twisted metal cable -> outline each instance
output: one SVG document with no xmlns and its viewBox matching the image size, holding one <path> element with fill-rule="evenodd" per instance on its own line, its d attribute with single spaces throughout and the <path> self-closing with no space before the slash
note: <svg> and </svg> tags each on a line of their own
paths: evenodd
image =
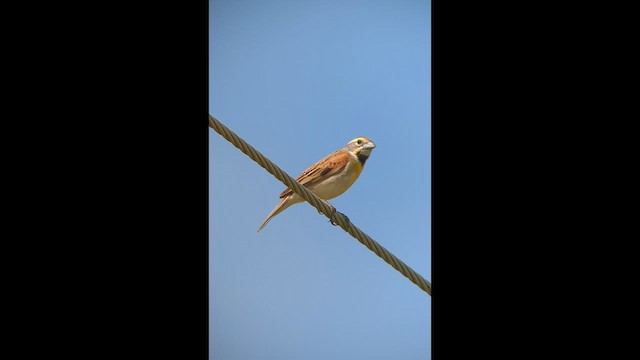
<svg viewBox="0 0 640 360">
<path fill-rule="evenodd" d="M 330 206 L 306 188 L 298 183 L 290 176 L 258 151 L 238 136 L 213 116 L 209 114 L 209 126 L 279 180 L 302 197 L 314 207 L 326 216 L 334 223 L 338 225 L 398 271 L 431 296 L 431 284 L 420 275 L 349 221 L 347 217 L 336 211 L 334 213 Z"/>
</svg>

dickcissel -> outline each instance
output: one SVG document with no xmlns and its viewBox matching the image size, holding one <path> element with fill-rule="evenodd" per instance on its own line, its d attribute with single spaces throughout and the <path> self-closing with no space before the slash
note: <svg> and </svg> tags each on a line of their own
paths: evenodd
<svg viewBox="0 0 640 360">
<path fill-rule="evenodd" d="M 327 200 L 332 199 L 342 194 L 352 186 L 363 170 L 365 163 L 369 157 L 373 148 L 376 146 L 371 140 L 365 137 L 359 137 L 350 141 L 346 146 L 330 155 L 317 162 L 302 173 L 296 180 L 299 183 L 311 191 L 317 196 L 323 200 Z M 258 230 L 258 232 L 264 228 L 271 219 L 289 207 L 293 205 L 304 201 L 304 199 L 289 188 L 288 188 L 280 194 L 281 201 L 272 211 Z"/>
</svg>

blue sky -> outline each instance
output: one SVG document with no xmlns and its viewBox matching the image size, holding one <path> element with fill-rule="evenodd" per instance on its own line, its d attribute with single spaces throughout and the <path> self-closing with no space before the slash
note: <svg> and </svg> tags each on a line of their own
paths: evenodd
<svg viewBox="0 0 640 360">
<path fill-rule="evenodd" d="M 330 202 L 356 225 L 429 281 L 431 277 L 431 20 L 430 1 L 351 1 L 217 0 L 210 3 L 210 113 L 217 118 L 295 178 L 310 165 L 359 136 L 367 136 L 377 144 L 358 181 L 346 193 Z M 277 216 L 257 235 L 256 230 L 279 200 L 278 195 L 286 187 L 216 133 L 210 129 L 210 358 L 215 360 L 306 359 L 431 359 L 431 297 L 377 256 L 306 203 L 295 205 Z"/>
</svg>

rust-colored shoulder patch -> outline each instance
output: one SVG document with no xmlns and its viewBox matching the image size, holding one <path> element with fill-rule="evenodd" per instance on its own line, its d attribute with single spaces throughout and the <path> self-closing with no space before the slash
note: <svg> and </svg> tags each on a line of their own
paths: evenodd
<svg viewBox="0 0 640 360">
<path fill-rule="evenodd" d="M 314 164 L 302 173 L 296 180 L 297 182 L 306 187 L 309 187 L 321 182 L 339 172 L 345 168 L 349 162 L 349 154 L 343 150 L 339 150 Z M 280 199 L 293 193 L 292 189 L 288 188 L 280 194 Z"/>
</svg>

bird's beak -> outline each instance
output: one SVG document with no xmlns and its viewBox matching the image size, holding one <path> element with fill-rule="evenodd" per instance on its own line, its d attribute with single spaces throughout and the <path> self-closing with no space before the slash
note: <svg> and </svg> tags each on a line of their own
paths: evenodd
<svg viewBox="0 0 640 360">
<path fill-rule="evenodd" d="M 370 142 L 362 146 L 363 149 L 372 149 L 376 147 L 375 143 L 374 143 L 370 141 Z"/>
</svg>

